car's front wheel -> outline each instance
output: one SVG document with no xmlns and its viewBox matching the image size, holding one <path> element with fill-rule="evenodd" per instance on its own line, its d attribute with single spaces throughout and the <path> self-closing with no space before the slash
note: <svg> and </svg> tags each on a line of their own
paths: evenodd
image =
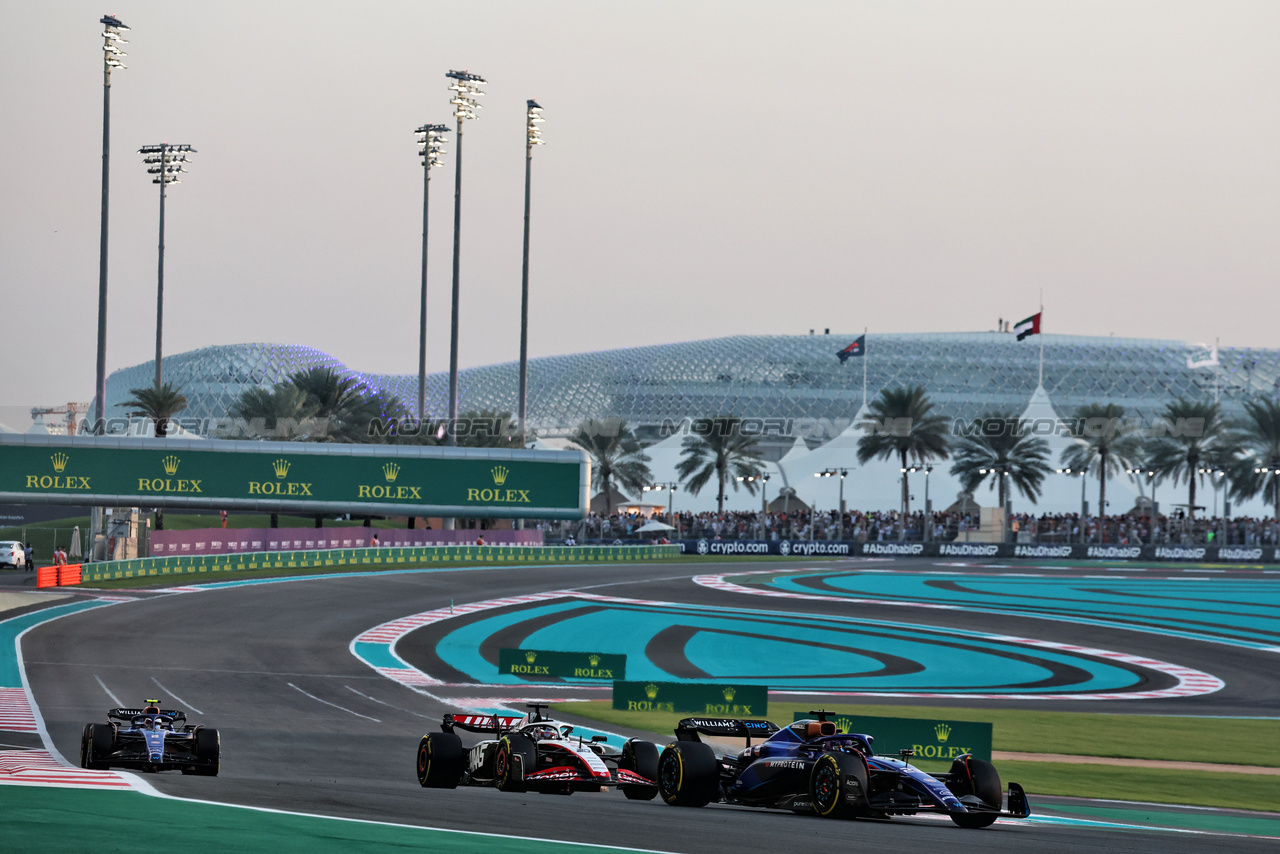
<svg viewBox="0 0 1280 854">
<path fill-rule="evenodd" d="M 968 807 L 976 808 L 969 812 L 951 814 L 952 821 L 963 828 L 985 828 L 995 822 L 1003 801 L 1003 787 L 998 772 L 992 764 L 969 754 L 954 760 L 947 786 Z M 982 803 L 973 803 L 974 797 Z"/>
<path fill-rule="evenodd" d="M 834 818 L 851 818 L 866 808 L 869 775 L 866 762 L 860 755 L 841 752 L 831 752 L 820 755 L 811 769 L 809 787 L 810 798 L 815 812 L 820 816 Z"/>
<path fill-rule="evenodd" d="M 637 739 L 630 739 L 624 744 L 619 763 L 619 767 L 633 772 L 642 777 L 656 782 L 658 777 L 659 753 L 655 744 Z M 625 798 L 635 800 L 651 800 L 658 795 L 658 786 L 630 785 L 622 787 Z"/>
</svg>

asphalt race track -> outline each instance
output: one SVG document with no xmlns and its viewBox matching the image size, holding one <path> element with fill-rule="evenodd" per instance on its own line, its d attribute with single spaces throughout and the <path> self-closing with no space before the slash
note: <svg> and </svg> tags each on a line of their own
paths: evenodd
<svg viewBox="0 0 1280 854">
<path fill-rule="evenodd" d="M 215 587 L 196 592 L 120 594 L 133 600 L 84 611 L 35 627 L 21 641 L 30 692 L 58 752 L 75 762 L 82 724 L 103 719 L 107 708 L 159 697 L 222 732 L 222 771 L 217 778 L 149 774 L 148 783 L 177 796 L 383 821 L 676 852 L 743 851 L 940 851 L 968 845 L 987 851 L 1205 851 L 1274 851 L 1275 840 L 1080 825 L 1000 822 L 988 830 L 965 831 L 942 818 L 846 822 L 719 806 L 691 810 L 625 800 L 618 792 L 557 796 L 504 794 L 491 789 L 423 790 L 414 779 L 416 741 L 449 710 L 507 707 L 522 698 L 607 697 L 597 688 L 500 684 L 483 663 L 507 642 L 548 642 L 561 632 L 598 651 L 601 641 L 622 636 L 633 650 L 627 678 L 651 678 L 650 671 L 772 684 L 792 673 L 796 700 L 868 702 L 867 693 L 899 693 L 884 702 L 1189 715 L 1280 716 L 1280 689 L 1274 676 L 1279 637 L 1263 613 L 1256 625 L 1230 614 L 1184 638 L 1158 615 L 1112 607 L 1091 615 L 1025 612 L 1013 598 L 1035 568 L 967 568 L 925 560 L 713 564 L 711 563 L 410 571 Z M 384 623 L 455 606 L 456 614 L 405 633 L 396 650 L 402 659 L 440 682 L 413 689 L 380 673 L 352 652 L 352 641 Z M 870 580 L 840 578 L 842 571 L 891 569 L 922 572 L 922 584 L 961 607 L 916 607 L 888 601 Z M 967 688 L 951 677 L 947 649 L 957 644 L 984 661 L 1003 662 L 1006 678 L 982 686 L 983 699 L 948 697 Z M 706 576 L 729 574 L 737 584 L 763 565 L 770 572 L 807 566 L 826 576 L 794 585 L 765 576 L 751 590 L 788 594 L 766 597 L 707 582 Z M 1062 602 L 1073 602 L 1129 573 L 1077 570 L 1092 577 L 1063 593 Z M 1048 700 L 1052 695 L 1173 693 L 1160 699 Z M 1212 576 L 1216 582 L 1272 581 L 1243 568 Z M 1224 682 L 1220 690 L 1201 690 L 1187 673 L 1207 674 Z M 1128 654 L 1128 659 L 1101 662 L 1080 647 Z M 1128 630 L 1117 615 L 1149 621 L 1146 631 Z M 475 612 L 463 606 L 511 598 L 512 602 Z M 1173 663 L 1179 670 L 1161 670 L 1148 662 Z M 1162 592 L 1149 595 L 1154 606 L 1169 598 Z M 1152 578 L 1190 572 L 1175 567 Z"/>
</svg>

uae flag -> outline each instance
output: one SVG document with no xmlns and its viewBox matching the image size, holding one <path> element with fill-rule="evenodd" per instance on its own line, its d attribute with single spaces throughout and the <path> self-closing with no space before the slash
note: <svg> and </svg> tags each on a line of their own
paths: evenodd
<svg viewBox="0 0 1280 854">
<path fill-rule="evenodd" d="M 1018 340 L 1020 341 L 1032 335 L 1040 334 L 1041 330 L 1041 313 L 1039 312 L 1017 323 L 1014 328 Z"/>
<path fill-rule="evenodd" d="M 843 365 L 850 356 L 859 357 L 865 355 L 865 333 L 849 345 L 841 350 L 837 351 L 837 355 Z"/>
</svg>

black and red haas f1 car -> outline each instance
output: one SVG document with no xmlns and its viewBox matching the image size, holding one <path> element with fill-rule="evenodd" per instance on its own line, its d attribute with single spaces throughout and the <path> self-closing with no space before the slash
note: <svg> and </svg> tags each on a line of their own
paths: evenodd
<svg viewBox="0 0 1280 854">
<path fill-rule="evenodd" d="M 677 740 L 662 751 L 658 767 L 659 790 L 666 803 L 679 806 L 702 806 L 714 802 L 780 809 L 835 818 L 880 818 L 928 813 L 948 815 L 955 824 L 967 828 L 987 827 L 1001 817 L 1022 818 L 1031 814 L 1023 787 L 1010 782 L 1006 795 L 997 771 L 990 763 L 968 754 L 957 757 L 947 773 L 927 773 L 911 765 L 912 750 L 899 751 L 898 759 L 875 755 L 871 735 L 840 733 L 825 712 L 810 712 L 814 717 L 780 728 L 769 721 L 690 718 L 680 721 L 676 729 Z M 711 746 L 701 741 L 700 734 L 716 738 L 746 738 L 746 749 L 718 757 Z"/>
<path fill-rule="evenodd" d="M 588 739 L 572 735 L 573 726 L 544 717 L 545 704 L 529 704 L 530 712 L 523 717 L 495 715 L 444 715 L 441 731 L 423 735 L 418 746 L 416 769 L 420 785 L 431 788 L 454 788 L 460 785 L 491 786 L 506 791 L 563 794 L 614 787 L 621 789 L 628 799 L 650 800 L 657 795 L 658 748 L 653 743 L 630 738 L 620 750 L 605 743 L 605 737 L 597 735 Z M 455 730 L 488 734 L 487 738 L 465 749 Z"/>
<path fill-rule="evenodd" d="M 204 726 L 187 724 L 185 712 L 159 709 L 157 700 L 146 700 L 147 706 L 139 709 L 117 708 L 107 711 L 107 723 L 87 723 L 82 732 L 80 764 L 83 768 L 103 770 L 116 767 L 152 772 L 178 769 L 184 774 L 217 776 L 220 763 L 220 739 L 218 730 Z"/>
</svg>

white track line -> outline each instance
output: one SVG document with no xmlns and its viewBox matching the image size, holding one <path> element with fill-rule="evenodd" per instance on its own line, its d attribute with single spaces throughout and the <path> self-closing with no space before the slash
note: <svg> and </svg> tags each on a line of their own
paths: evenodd
<svg viewBox="0 0 1280 854">
<path fill-rule="evenodd" d="M 434 719 L 440 716 L 434 716 L 426 715 L 403 708 L 372 697 L 346 684 L 347 689 L 364 698 L 373 702 L 426 719 Z"/>
<path fill-rule="evenodd" d="M 111 700 L 115 703 L 117 707 L 124 707 L 124 705 L 107 687 L 99 676 L 95 675 L 95 679 Z"/>
<path fill-rule="evenodd" d="M 367 720 L 380 723 L 379 719 L 373 718 L 345 708 L 315 696 L 309 693 L 292 683 L 286 683 L 291 687 L 308 697 L 321 703 Z"/>
<path fill-rule="evenodd" d="M 152 681 L 163 691 L 179 703 L 187 708 L 194 713 L 204 715 L 202 711 L 196 708 L 191 704 L 179 697 L 173 692 L 159 682 L 156 678 L 152 677 Z"/>
</svg>

